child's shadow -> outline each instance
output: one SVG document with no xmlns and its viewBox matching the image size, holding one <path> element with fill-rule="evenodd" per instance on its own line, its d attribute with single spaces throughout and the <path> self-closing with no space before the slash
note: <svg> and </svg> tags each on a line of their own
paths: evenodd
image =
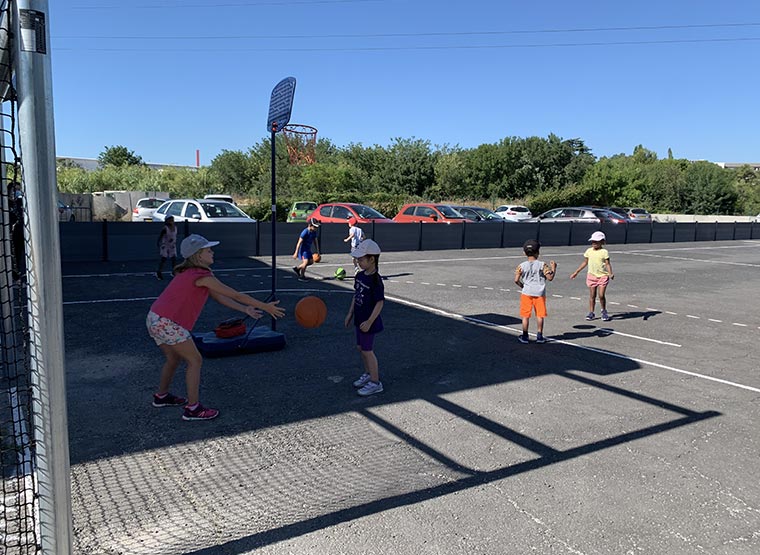
<svg viewBox="0 0 760 555">
<path fill-rule="evenodd" d="M 620 320 L 641 318 L 645 321 L 654 316 L 663 313 L 660 311 L 639 311 L 616 313 L 610 315 L 611 320 Z"/>
<path fill-rule="evenodd" d="M 552 335 L 550 339 L 557 340 L 570 340 L 591 337 L 608 337 L 612 333 L 609 331 L 589 324 L 587 325 L 577 325 L 572 328 L 583 331 L 573 332 L 566 332 L 560 335 Z"/>
<path fill-rule="evenodd" d="M 392 278 L 395 278 L 408 276 L 413 275 L 411 272 L 406 272 L 402 273 L 385 275 L 386 274 L 382 275 L 382 279 L 385 280 Z"/>
</svg>

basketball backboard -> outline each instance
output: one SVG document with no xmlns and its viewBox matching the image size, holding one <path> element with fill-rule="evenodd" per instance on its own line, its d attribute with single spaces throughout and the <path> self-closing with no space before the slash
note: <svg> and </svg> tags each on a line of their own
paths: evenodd
<svg viewBox="0 0 760 555">
<path fill-rule="evenodd" d="M 296 80 L 294 77 L 287 77 L 279 82 L 272 91 L 271 95 L 267 125 L 267 132 L 276 132 L 281 131 L 284 126 L 288 124 L 291 116 Z"/>
</svg>

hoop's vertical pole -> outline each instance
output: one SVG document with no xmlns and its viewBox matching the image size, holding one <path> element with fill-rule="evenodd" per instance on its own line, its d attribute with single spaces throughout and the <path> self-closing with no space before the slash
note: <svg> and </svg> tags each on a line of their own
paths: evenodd
<svg viewBox="0 0 760 555">
<path fill-rule="evenodd" d="M 276 246 L 276 159 L 275 151 L 276 149 L 275 140 L 277 129 L 277 124 L 273 122 L 271 134 L 271 235 L 272 261 L 271 266 L 272 270 L 271 291 L 271 301 L 276 300 L 276 257 L 277 253 Z M 271 329 L 276 331 L 276 319 L 272 316 L 271 323 Z"/>
<path fill-rule="evenodd" d="M 49 47 L 50 38 L 47 0 L 21 0 L 15 3 L 13 28 L 15 37 L 16 81 L 18 97 L 19 142 L 24 161 L 22 178 L 25 185 L 25 241 L 27 266 L 26 270 L 29 313 L 28 317 L 31 376 L 33 389 L 33 421 L 36 450 L 35 455 L 39 494 L 40 543 L 42 555 L 69 555 L 72 551 L 72 534 L 69 453 L 66 401 L 66 375 L 64 363 L 63 306 L 60 249 L 57 215 L 57 193 L 53 115 L 52 72 Z"/>
</svg>

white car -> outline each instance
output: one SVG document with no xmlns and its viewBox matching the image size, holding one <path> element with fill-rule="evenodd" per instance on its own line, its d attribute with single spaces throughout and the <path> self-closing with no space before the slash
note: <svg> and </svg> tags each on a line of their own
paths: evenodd
<svg viewBox="0 0 760 555">
<path fill-rule="evenodd" d="M 149 198 L 142 198 L 138 200 L 133 210 L 131 218 L 132 222 L 139 222 L 152 221 L 154 212 L 168 199 L 148 197 Z"/>
<path fill-rule="evenodd" d="M 237 203 L 235 203 L 232 196 L 228 195 L 220 194 L 208 194 L 204 196 L 204 199 L 209 200 L 220 200 L 228 202 L 233 205 Z"/>
<path fill-rule="evenodd" d="M 505 220 L 518 222 L 532 218 L 532 213 L 527 207 L 520 205 L 503 205 L 496 208 L 494 212 Z"/>
<path fill-rule="evenodd" d="M 225 201 L 201 199 L 174 199 L 164 202 L 154 213 L 152 218 L 156 221 L 164 221 L 167 216 L 173 216 L 176 222 L 188 221 L 192 222 L 221 223 L 231 222 L 250 223 L 256 221 L 237 207 Z"/>
</svg>

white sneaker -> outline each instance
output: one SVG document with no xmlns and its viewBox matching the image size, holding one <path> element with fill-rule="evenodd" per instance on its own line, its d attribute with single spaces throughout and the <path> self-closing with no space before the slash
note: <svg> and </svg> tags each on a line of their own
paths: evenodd
<svg viewBox="0 0 760 555">
<path fill-rule="evenodd" d="M 360 388 L 364 386 L 364 385 L 371 380 L 370 375 L 367 373 L 363 373 L 357 380 L 353 382 L 353 386 L 356 388 Z"/>
<path fill-rule="evenodd" d="M 362 388 L 357 391 L 358 395 L 363 396 L 369 396 L 375 394 L 384 392 L 383 386 L 381 382 L 376 382 L 368 381 Z"/>
</svg>

